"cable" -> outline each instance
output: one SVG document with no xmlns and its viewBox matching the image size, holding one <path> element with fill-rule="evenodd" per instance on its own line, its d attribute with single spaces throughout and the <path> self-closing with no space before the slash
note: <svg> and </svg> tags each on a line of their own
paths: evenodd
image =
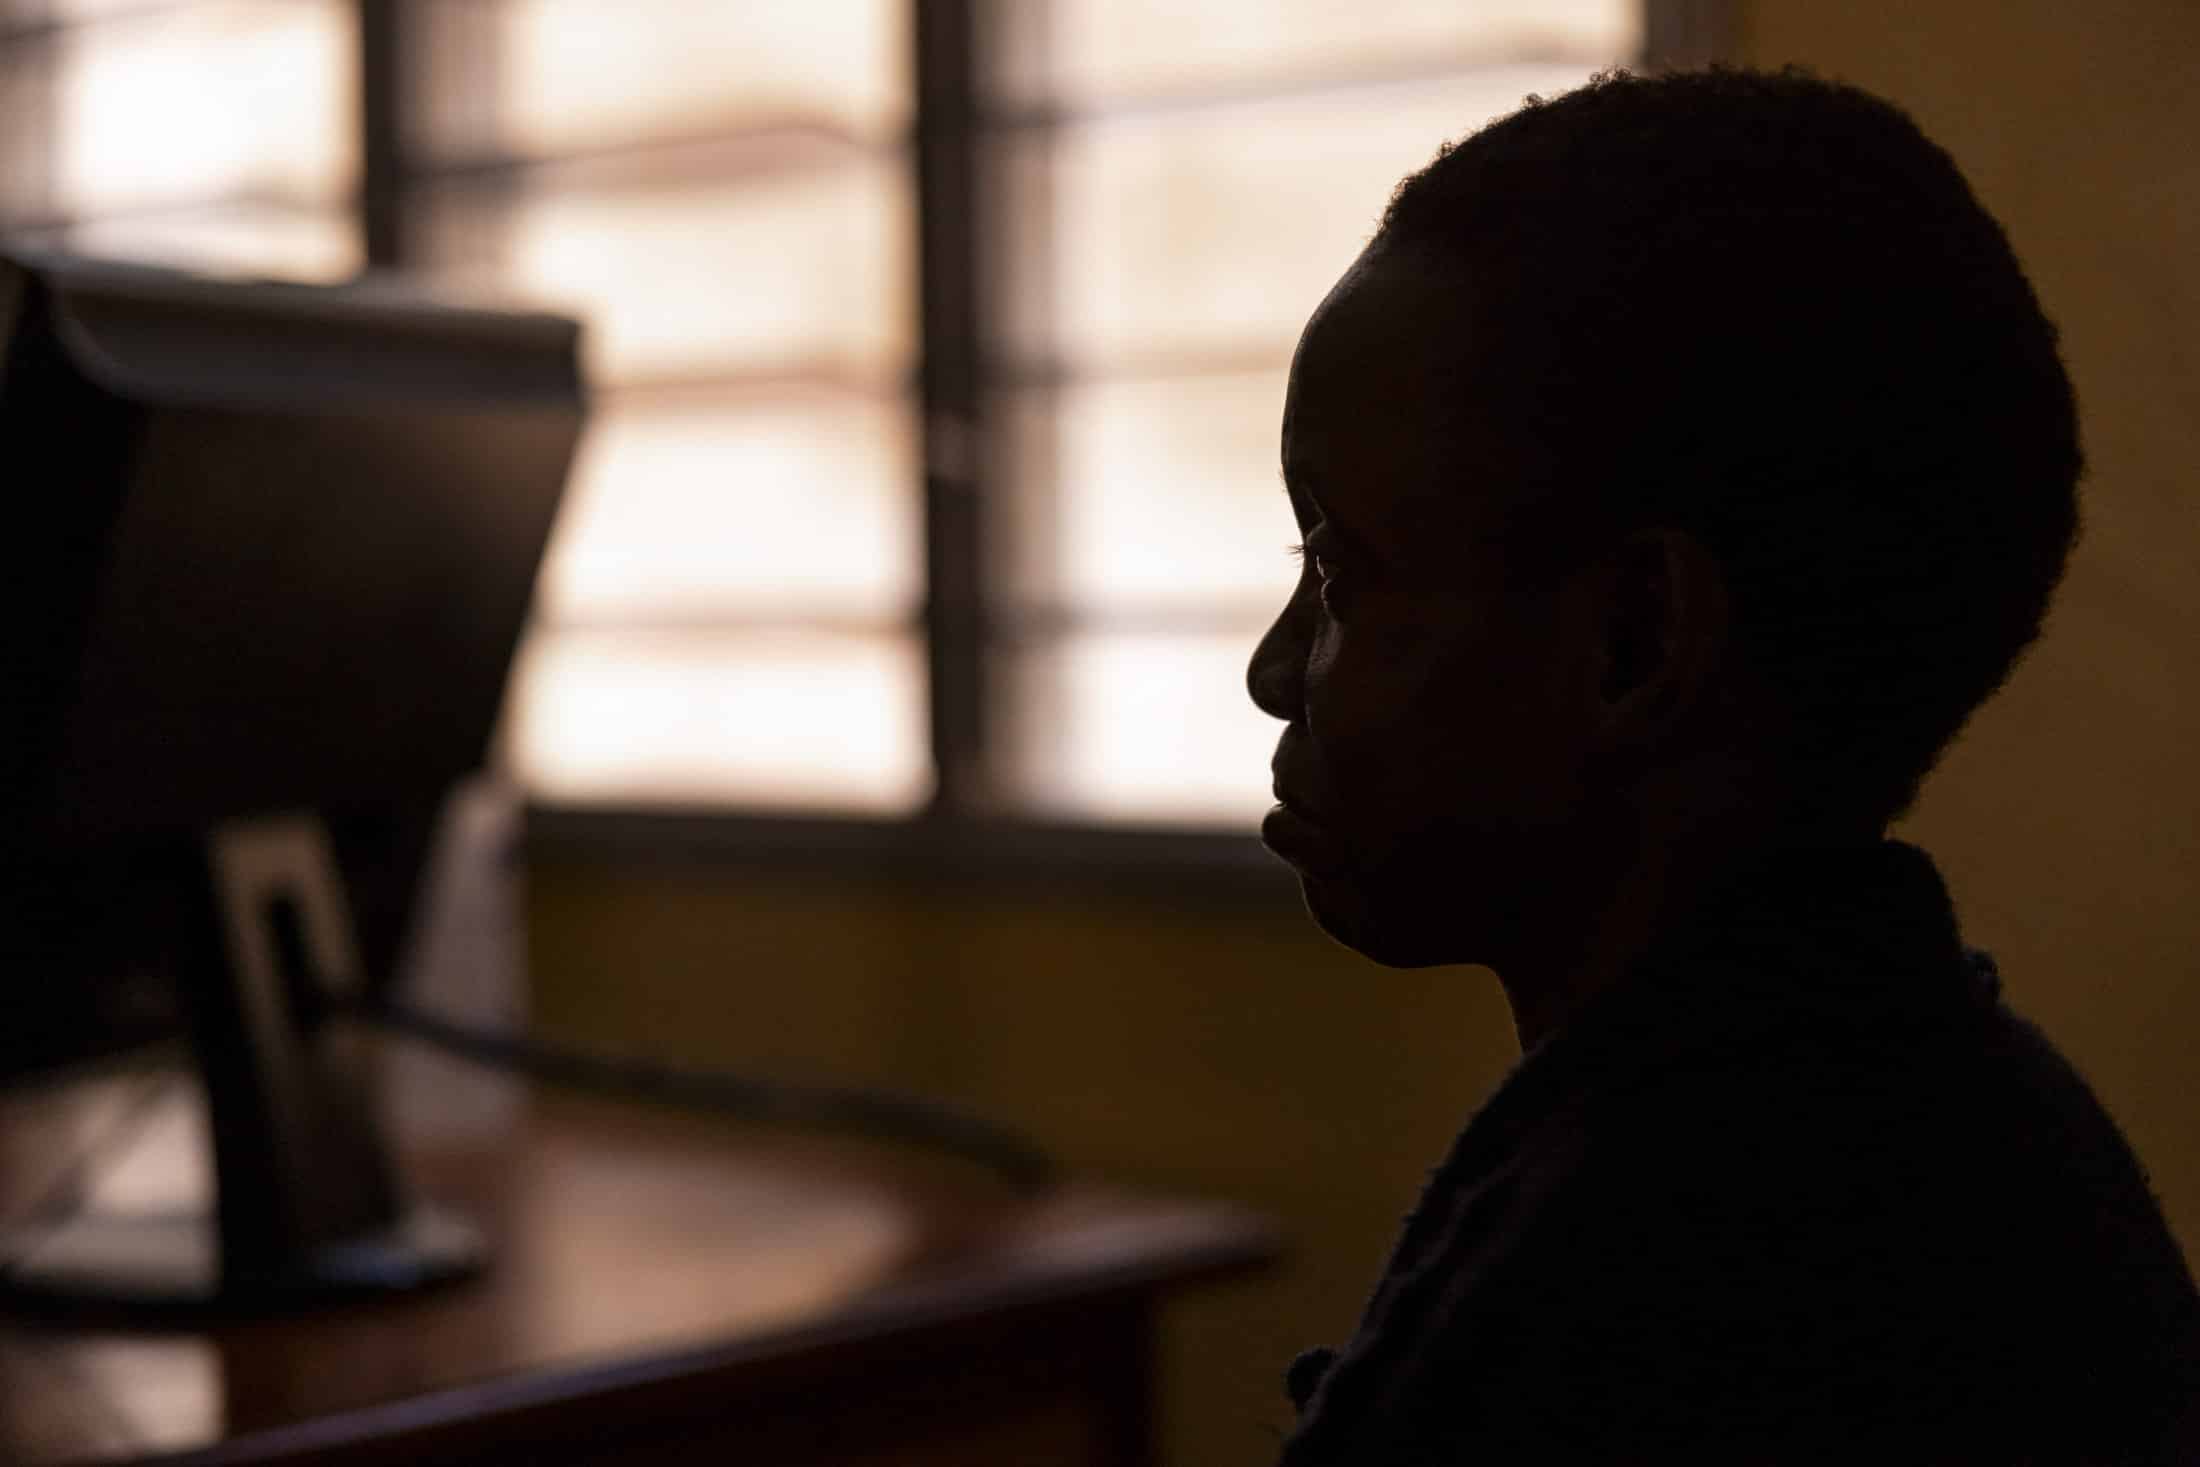
<svg viewBox="0 0 2200 1467">
<path fill-rule="evenodd" d="M 1021 1190 L 1044 1190 L 1057 1176 L 1056 1164 L 1034 1143 L 1006 1129 L 931 1101 L 875 1090 L 795 1086 L 652 1062 L 589 1053 L 453 1021 L 389 998 L 372 998 L 347 1004 L 343 1012 L 485 1067 L 513 1071 L 548 1083 L 625 1098 L 649 1100 L 718 1113 L 760 1123 L 850 1133 L 875 1139 L 928 1146 L 988 1165 Z"/>
</svg>

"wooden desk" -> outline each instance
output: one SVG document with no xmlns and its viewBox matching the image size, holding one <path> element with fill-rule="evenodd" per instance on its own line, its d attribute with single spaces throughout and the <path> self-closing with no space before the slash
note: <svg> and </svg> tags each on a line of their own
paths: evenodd
<svg viewBox="0 0 2200 1467">
<path fill-rule="evenodd" d="M 1159 1202 L 1083 1185 L 1028 1200 L 958 1164 L 751 1132 L 636 1108 L 534 1097 L 502 1143 L 409 1147 L 409 1170 L 422 1193 L 468 1207 L 495 1243 L 492 1272 L 444 1292 L 316 1317 L 267 1320 L 185 1335 L 87 1335 L 0 1322 L 0 1461 L 217 1464 L 438 1462 L 804 1464 L 1131 1464 L 1151 1461 L 1150 1350 L 1155 1302 L 1168 1290 L 1260 1265 L 1277 1251 L 1266 1224 L 1231 1207 Z"/>
</svg>

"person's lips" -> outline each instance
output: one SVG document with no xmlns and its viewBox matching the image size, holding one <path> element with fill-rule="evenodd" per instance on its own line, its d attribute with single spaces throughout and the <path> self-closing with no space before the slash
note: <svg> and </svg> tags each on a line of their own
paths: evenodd
<svg viewBox="0 0 2200 1467">
<path fill-rule="evenodd" d="M 1276 792 L 1279 802 L 1268 811 L 1261 824 L 1261 841 L 1273 853 L 1304 874 L 1321 874 L 1341 869 L 1342 859 L 1334 838 L 1318 818 L 1310 814 L 1279 787 Z"/>
</svg>

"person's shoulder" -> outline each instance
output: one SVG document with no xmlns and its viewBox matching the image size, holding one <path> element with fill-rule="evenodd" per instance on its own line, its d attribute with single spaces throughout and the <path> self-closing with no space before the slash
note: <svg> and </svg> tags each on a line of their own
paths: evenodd
<svg viewBox="0 0 2200 1467">
<path fill-rule="evenodd" d="M 1699 1046 L 1685 1062 L 1631 1071 L 1623 1084 L 1582 1066 L 1462 1205 L 1408 1286 L 1419 1303 L 1393 1310 L 1382 1399 L 1397 1429 L 1444 1441 L 1598 1442 L 1646 1458 L 1649 1442 L 1687 1444 L 1695 1460 L 1803 1460 L 1802 1445 L 1851 1444 L 1839 1460 L 1893 1460 L 1864 1444 L 1963 1443 L 1943 1460 L 2039 1441 L 2138 1441 L 2176 1398 L 2174 1332 L 2192 1321 L 2191 1283 L 2160 1218 L 2101 1201 L 2130 1194 L 2137 1167 L 2074 1161 L 2114 1128 L 2075 1071 L 2035 1027 L 1998 1008 L 1915 1024 L 1808 1025 L 1762 1033 L 1754 1044 Z"/>
<path fill-rule="evenodd" d="M 1991 1207 L 2007 1202 L 2009 1190 L 2089 1195 L 2088 1206 L 2142 1177 L 2128 1143 L 2086 1080 L 2039 1027 L 1999 1002 L 1966 1010 L 1785 1026 L 1753 1033 L 1746 1042 L 1703 1047 L 1635 1084 L 1599 1095 L 1579 1112 L 1584 1166 L 1623 1174 L 1637 1185 L 1663 1176 L 1676 1186 L 1701 1187 L 1727 1179 L 1798 1188 L 1804 1196 L 1824 1186 L 1858 1187 Z"/>
<path fill-rule="evenodd" d="M 1752 1291 L 1766 1288 L 1833 1322 L 1898 1319 L 1907 1338 L 1960 1337 L 1976 1345 L 1990 1328 L 2039 1350 L 2108 1329 L 2138 1343 L 2192 1309 L 2192 1278 L 2136 1154 L 2090 1086 L 2040 1028 L 2000 1002 L 1918 1023 L 1803 1026 L 1675 1068 L 1586 1112 L 1579 1148 L 1578 1226 L 1623 1229 L 1658 1243 L 1673 1293 L 1749 1319 L 1769 1313 Z"/>
</svg>

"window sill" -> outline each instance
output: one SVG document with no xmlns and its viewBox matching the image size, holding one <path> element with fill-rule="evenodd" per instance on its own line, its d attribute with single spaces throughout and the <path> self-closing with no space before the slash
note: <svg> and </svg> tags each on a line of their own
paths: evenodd
<svg viewBox="0 0 2200 1467">
<path fill-rule="evenodd" d="M 684 869 L 723 867 L 885 882 L 932 888 L 963 887 L 1158 901 L 1165 905 L 1234 905 L 1297 913 L 1301 908 L 1295 877 L 1252 834 L 1209 828 L 1116 827 L 1021 820 L 890 819 L 528 804 L 523 842 L 530 861 Z"/>
</svg>

